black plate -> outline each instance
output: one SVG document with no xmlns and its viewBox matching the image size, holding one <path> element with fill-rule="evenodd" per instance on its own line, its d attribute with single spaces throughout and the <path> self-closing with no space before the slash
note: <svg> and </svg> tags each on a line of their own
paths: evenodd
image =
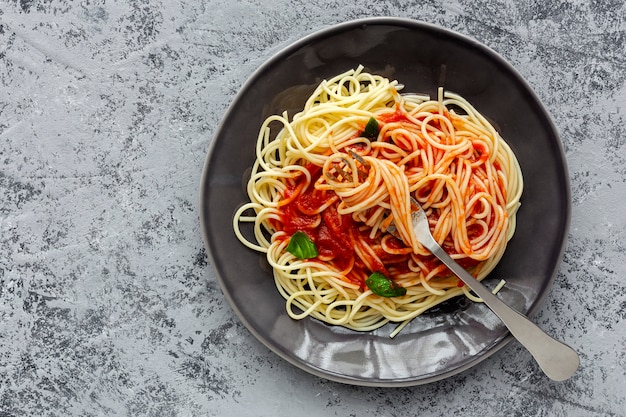
<svg viewBox="0 0 626 417">
<path fill-rule="evenodd" d="M 377 386 L 406 386 L 432 382 L 466 370 L 504 347 L 511 337 L 507 330 L 484 305 L 471 303 L 463 298 L 453 300 L 416 319 L 393 339 L 387 337 L 394 326 L 388 325 L 374 332 L 361 333 L 326 325 L 314 319 L 295 321 L 286 316 L 284 301 L 279 294 L 262 256 L 244 247 L 232 232 L 232 217 L 235 209 L 247 200 L 243 185 L 247 180 L 246 173 L 254 159 L 254 147 L 260 125 L 267 116 L 287 110 L 292 115 L 302 107 L 305 100 L 319 82 L 362 64 L 367 71 L 382 74 L 405 85 L 405 91 L 434 94 L 439 84 L 465 97 L 498 128 L 519 159 L 525 182 L 517 230 L 502 260 L 485 283 L 495 285 L 502 277 L 508 282 L 498 296 L 528 316 L 537 311 L 552 284 L 563 252 L 570 216 L 570 190 L 563 150 L 555 128 L 542 105 L 527 84 L 513 68 L 492 50 L 469 38 L 442 28 L 416 21 L 392 18 L 377 18 L 349 22 L 319 31 L 291 45 L 270 59 L 252 75 L 232 103 L 213 139 L 203 172 L 201 187 L 201 225 L 209 256 L 224 294 L 241 321 L 267 347 L 291 363 L 315 375 L 350 384 Z"/>
</svg>

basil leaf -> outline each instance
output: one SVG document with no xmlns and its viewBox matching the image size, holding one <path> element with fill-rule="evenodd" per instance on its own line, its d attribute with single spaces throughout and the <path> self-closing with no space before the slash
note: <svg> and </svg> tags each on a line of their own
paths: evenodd
<svg viewBox="0 0 626 417">
<path fill-rule="evenodd" d="M 385 297 L 395 297 L 405 295 L 407 291 L 406 288 L 400 286 L 390 279 L 381 273 L 375 271 L 365 282 L 369 289 L 375 294 Z"/>
<path fill-rule="evenodd" d="M 377 139 L 379 132 L 379 125 L 376 119 L 372 117 L 369 120 L 360 136 L 372 140 Z"/>
<path fill-rule="evenodd" d="M 295 256 L 300 259 L 309 259 L 314 258 L 318 256 L 318 252 L 314 242 L 302 231 L 296 231 L 291 237 L 290 241 L 286 249 L 289 252 Z"/>
</svg>

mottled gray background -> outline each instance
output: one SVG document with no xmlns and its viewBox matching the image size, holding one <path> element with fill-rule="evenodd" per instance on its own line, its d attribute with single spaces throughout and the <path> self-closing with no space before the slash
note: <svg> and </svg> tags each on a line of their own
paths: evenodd
<svg viewBox="0 0 626 417">
<path fill-rule="evenodd" d="M 0 0 L 0 417 L 45 416 L 493 416 L 626 416 L 626 104 L 626 8 L 623 0 L 570 1 L 460 0 L 387 1 L 261 0 L 134 1 Z M 515 342 L 479 366 L 448 380 L 421 387 L 394 389 L 360 388 L 329 382 L 302 372 L 267 350 L 240 323 L 224 299 L 203 248 L 198 218 L 198 194 L 201 170 L 215 127 L 242 84 L 261 62 L 300 37 L 342 21 L 376 15 L 411 17 L 443 26 L 479 40 L 504 56 L 528 81 L 551 114 L 562 136 L 571 175 L 573 206 L 572 223 L 564 259 L 553 288 L 536 321 L 548 332 L 567 341 L 581 353 L 582 367 L 572 380 L 554 384 L 540 374 L 529 354 Z"/>
</svg>

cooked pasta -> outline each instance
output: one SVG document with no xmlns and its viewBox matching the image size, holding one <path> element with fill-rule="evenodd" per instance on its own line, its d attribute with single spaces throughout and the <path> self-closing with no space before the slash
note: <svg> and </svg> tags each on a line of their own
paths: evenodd
<svg viewBox="0 0 626 417">
<path fill-rule="evenodd" d="M 466 287 L 416 239 L 411 226 L 411 198 L 417 199 L 428 215 L 433 236 L 452 257 L 480 281 L 497 265 L 515 229 L 515 217 L 523 187 L 520 167 L 510 148 L 490 123 L 462 97 L 440 88 L 436 99 L 414 94 L 401 94 L 402 86 L 381 76 L 368 73 L 359 67 L 321 83 L 305 103 L 303 110 L 290 119 L 287 114 L 269 116 L 261 127 L 256 146 L 256 157 L 247 187 L 250 202 L 242 205 L 234 215 L 233 225 L 237 237 L 250 248 L 267 254 L 277 288 L 286 301 L 286 311 L 294 320 L 310 316 L 331 324 L 361 331 L 373 330 L 389 322 L 399 323 L 398 331 L 411 320 L 437 304 L 462 294 L 476 300 Z M 376 273 L 403 291 L 391 295 L 373 291 L 367 278 Z M 296 233 L 315 251 L 304 255 L 291 249 L 296 243 Z M 254 240 L 246 239 L 239 228 L 246 222 L 253 223 Z"/>
</svg>

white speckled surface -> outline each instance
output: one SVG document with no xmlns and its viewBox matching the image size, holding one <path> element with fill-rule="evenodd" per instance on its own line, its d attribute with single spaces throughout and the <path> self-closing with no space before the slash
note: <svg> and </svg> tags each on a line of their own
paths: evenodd
<svg viewBox="0 0 626 417">
<path fill-rule="evenodd" d="M 554 2 L 501 0 L 411 1 L 240 1 L 123 2 L 51 0 L 1 1 L 0 10 L 0 417 L 45 416 L 282 416 L 310 415 L 349 416 L 626 416 L 626 8 L 623 0 Z M 341 385 L 306 374 L 271 353 L 242 326 L 223 298 L 205 254 L 199 227 L 197 202 L 201 171 L 214 129 L 243 82 L 258 65 L 284 46 L 311 32 L 348 19 L 382 15 L 416 18 L 470 35 L 500 53 L 524 76 L 546 106 L 562 136 L 571 175 L 572 221 L 566 252 L 553 289 L 535 321 L 548 332 L 568 342 L 581 353 L 582 367 L 572 379 L 562 383 L 550 382 L 539 373 L 530 355 L 516 342 L 470 371 L 431 385 L 397 389 L 365 388 Z"/>
</svg>

